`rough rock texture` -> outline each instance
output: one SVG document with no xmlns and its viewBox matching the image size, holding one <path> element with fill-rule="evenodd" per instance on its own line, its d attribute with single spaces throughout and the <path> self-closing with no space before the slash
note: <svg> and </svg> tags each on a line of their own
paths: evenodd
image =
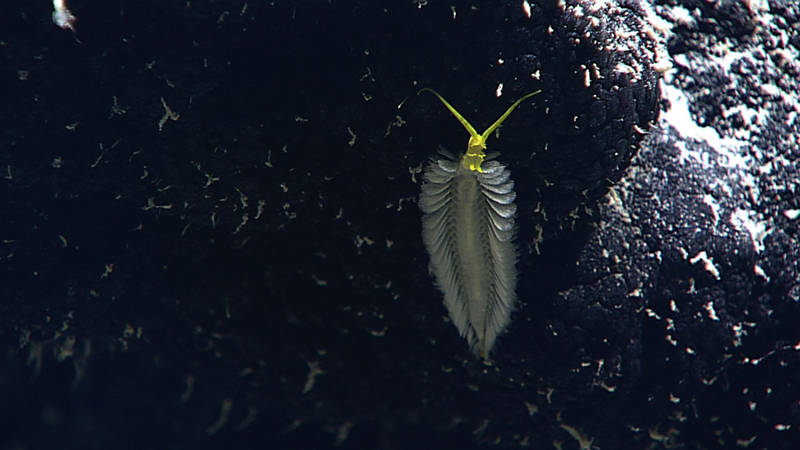
<svg viewBox="0 0 800 450">
<path fill-rule="evenodd" d="M 66 2 L 78 18 L 76 35 L 53 26 L 49 2 L 28 2 L 0 13 L 0 55 L 6 92 L 0 105 L 0 218 L 0 403 L 4 408 L 1 448 L 236 447 L 304 448 L 515 447 L 548 448 L 792 448 L 799 420 L 800 205 L 797 201 L 800 13 L 794 2 L 531 1 L 530 19 L 519 2 L 335 1 L 259 2 L 75 2 Z M 515 112 L 488 144 L 514 172 L 520 204 L 520 305 L 488 366 L 474 358 L 453 329 L 428 273 L 416 205 L 422 164 L 440 145 L 461 152 L 467 136 L 436 100 L 415 95 L 420 86 L 436 88 L 480 129 L 526 91 L 544 90 Z"/>
</svg>

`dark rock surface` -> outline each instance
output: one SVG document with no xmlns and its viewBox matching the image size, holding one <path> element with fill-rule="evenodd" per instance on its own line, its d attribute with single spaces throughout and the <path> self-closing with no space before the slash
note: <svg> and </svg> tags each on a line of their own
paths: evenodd
<svg viewBox="0 0 800 450">
<path fill-rule="evenodd" d="M 66 2 L 78 19 L 75 34 L 52 25 L 49 2 L 27 2 L 0 13 L 3 93 L 0 112 L 0 351 L 0 448 L 314 448 L 505 447 L 558 448 L 796 448 L 800 418 L 800 216 L 798 159 L 800 8 L 788 1 L 531 2 L 530 19 L 519 2 L 334 1 L 258 2 L 75 2 Z M 487 365 L 475 359 L 450 323 L 427 271 L 416 204 L 422 164 L 440 145 L 461 152 L 468 136 L 434 98 L 415 96 L 420 87 L 436 88 L 481 130 L 519 96 L 538 88 L 544 91 L 521 106 L 488 143 L 515 175 L 520 209 L 520 304 Z"/>
</svg>

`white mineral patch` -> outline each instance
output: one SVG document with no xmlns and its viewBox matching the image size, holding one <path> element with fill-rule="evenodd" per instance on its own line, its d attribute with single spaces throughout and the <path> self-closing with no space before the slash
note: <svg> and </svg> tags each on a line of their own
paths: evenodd
<svg viewBox="0 0 800 450">
<path fill-rule="evenodd" d="M 662 79 L 661 86 L 663 97 L 669 100 L 670 104 L 669 109 L 663 112 L 661 116 L 662 124 L 671 125 L 682 137 L 705 142 L 722 157 L 720 161 L 724 166 L 744 170 L 749 166 L 749 157 L 742 154 L 740 150 L 746 143 L 734 138 L 723 138 L 713 127 L 702 127 L 697 124 L 692 117 L 689 108 L 689 99 L 683 91 L 666 83 Z M 709 156 L 704 154 L 702 146 L 690 146 L 683 142 L 680 146 L 681 154 L 680 161 L 694 160 L 706 168 L 712 167 Z"/>
<path fill-rule="evenodd" d="M 765 248 L 763 240 L 769 235 L 772 230 L 767 228 L 767 222 L 763 220 L 758 220 L 759 216 L 755 212 L 747 210 L 738 209 L 731 214 L 730 223 L 736 228 L 741 231 L 745 231 L 750 235 L 754 248 L 757 253 L 761 253 Z"/>
<path fill-rule="evenodd" d="M 693 28 L 696 24 L 696 20 L 690 11 L 682 6 L 676 6 L 671 8 L 668 14 L 669 14 L 673 21 L 680 25 L 683 25 L 689 28 Z"/>
</svg>

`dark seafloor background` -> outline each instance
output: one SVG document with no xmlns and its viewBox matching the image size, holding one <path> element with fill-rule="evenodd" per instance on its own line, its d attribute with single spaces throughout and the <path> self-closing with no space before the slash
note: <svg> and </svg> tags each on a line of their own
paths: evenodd
<svg viewBox="0 0 800 450">
<path fill-rule="evenodd" d="M 53 25 L 48 1 L 5 2 L 0 10 L 0 421 L 0 448 L 410 448 L 798 448 L 800 441 L 800 210 L 798 172 L 800 8 L 794 1 L 531 1 L 531 19 L 518 1 L 75 1 L 67 3 L 78 18 L 75 35 Z M 433 97 L 415 95 L 420 86 L 436 88 L 481 130 L 515 99 L 536 88 L 544 92 L 523 104 L 488 144 L 512 170 L 519 197 L 520 303 L 508 331 L 499 338 L 490 365 L 474 359 L 450 322 L 427 271 L 416 203 L 423 163 L 441 146 L 461 152 L 468 136 Z M 165 105 L 180 116 L 165 119 Z"/>
</svg>

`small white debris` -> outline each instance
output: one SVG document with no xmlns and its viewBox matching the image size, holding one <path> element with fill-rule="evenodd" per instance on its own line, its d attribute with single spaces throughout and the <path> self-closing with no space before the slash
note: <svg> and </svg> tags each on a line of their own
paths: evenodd
<svg viewBox="0 0 800 450">
<path fill-rule="evenodd" d="M 257 212 L 254 218 L 254 219 L 258 219 L 262 216 L 266 202 L 263 200 L 259 200 L 257 206 Z"/>
<path fill-rule="evenodd" d="M 414 167 L 408 167 L 408 170 L 411 176 L 411 178 L 412 182 L 416 184 L 417 183 L 416 176 L 417 174 L 421 173 L 423 169 L 422 167 L 422 163 L 421 162 L 418 166 Z"/>
<path fill-rule="evenodd" d="M 650 308 L 648 307 L 644 310 L 648 317 L 654 318 L 657 320 L 661 320 L 661 317 L 654 311 Z"/>
<path fill-rule="evenodd" d="M 594 439 L 595 438 L 591 438 L 583 432 L 574 427 L 573 427 L 562 422 L 563 423 L 559 423 L 560 427 L 569 433 L 571 437 L 577 441 L 578 445 L 581 450 L 587 450 L 591 449 Z M 560 415 L 558 419 L 560 422 Z"/>
<path fill-rule="evenodd" d="M 265 162 L 264 163 L 265 166 L 269 168 L 272 168 L 273 166 L 272 161 L 271 163 L 272 151 L 270 148 L 267 153 L 267 157 Z"/>
<path fill-rule="evenodd" d="M 600 73 L 600 70 L 596 63 L 592 62 L 594 63 L 591 64 L 592 74 L 595 79 L 601 79 L 602 77 Z"/>
<path fill-rule="evenodd" d="M 615 71 L 618 73 L 629 74 L 631 75 L 633 79 L 635 79 L 637 74 L 635 69 L 629 65 L 626 64 L 620 61 L 615 67 Z"/>
<path fill-rule="evenodd" d="M 64 0 L 53 0 L 54 10 L 52 14 L 52 20 L 56 25 L 65 30 L 69 30 L 75 33 L 75 24 L 77 19 L 73 14 L 66 6 Z"/>
<path fill-rule="evenodd" d="M 391 131 L 392 128 L 395 127 L 399 128 L 403 126 L 406 122 L 401 116 L 397 115 L 396 115 L 394 121 L 388 124 L 385 132 L 384 137 L 388 137 L 390 135 Z"/>
<path fill-rule="evenodd" d="M 219 15 L 217 20 L 217 24 L 220 24 L 224 22 L 225 18 L 229 15 L 230 15 L 230 11 L 226 11 L 228 10 L 224 11 Z"/>
<path fill-rule="evenodd" d="M 111 118 L 115 116 L 122 116 L 127 113 L 127 109 L 123 107 L 119 104 L 117 96 L 112 96 L 112 106 L 110 107 L 109 116 L 107 117 Z"/>
<path fill-rule="evenodd" d="M 245 194 L 239 189 L 235 187 L 235 189 L 239 194 L 240 198 L 240 202 L 242 209 L 246 209 L 248 206 L 248 198 L 246 194 Z"/>
<path fill-rule="evenodd" d="M 361 248 L 365 243 L 369 246 L 373 245 L 375 241 L 367 236 L 356 235 L 355 238 L 355 243 L 357 248 Z"/>
<path fill-rule="evenodd" d="M 220 414 L 217 420 L 206 429 L 206 434 L 210 436 L 214 434 L 224 427 L 228 420 L 230 412 L 232 408 L 233 401 L 227 398 L 222 401 L 220 408 Z"/>
<path fill-rule="evenodd" d="M 187 373 L 186 380 L 186 387 L 184 391 L 180 397 L 180 402 L 185 403 L 191 398 L 194 388 L 195 383 L 195 379 L 193 375 Z"/>
<path fill-rule="evenodd" d="M 656 63 L 652 65 L 653 69 L 657 72 L 663 74 L 672 69 L 673 67 L 672 63 L 670 61 L 666 60 L 656 60 Z"/>
<path fill-rule="evenodd" d="M 731 328 L 734 334 L 733 343 L 734 347 L 742 347 L 742 337 L 748 335 L 747 331 L 743 329 L 741 321 L 740 323 L 732 324 Z"/>
<path fill-rule="evenodd" d="M 754 264 L 754 273 L 759 276 L 763 278 L 766 282 L 769 282 L 770 278 L 769 277 L 763 269 L 758 264 Z"/>
<path fill-rule="evenodd" d="M 800 217 L 800 209 L 792 209 L 784 211 L 784 216 L 788 218 L 790 220 L 794 220 Z"/>
<path fill-rule="evenodd" d="M 312 279 L 317 286 L 326 286 L 328 285 L 328 281 L 320 278 L 316 276 L 316 275 L 312 273 L 311 275 Z"/>
<path fill-rule="evenodd" d="M 696 264 L 699 262 L 703 262 L 704 269 L 710 273 L 718 280 L 720 279 L 720 273 L 714 263 L 712 258 L 707 255 L 706 251 L 702 251 L 688 261 L 692 264 Z"/>
<path fill-rule="evenodd" d="M 161 118 L 158 123 L 159 132 L 163 131 L 163 127 L 167 120 L 171 120 L 176 121 L 180 118 L 180 114 L 173 111 L 171 109 L 166 103 L 163 97 L 161 97 L 160 100 L 165 111 L 164 115 Z"/>
<path fill-rule="evenodd" d="M 173 205 L 171 204 L 164 204 L 162 205 L 156 204 L 154 198 L 150 197 L 152 198 L 148 198 L 147 203 L 144 207 L 140 208 L 145 211 L 146 211 L 154 209 L 162 209 L 167 210 L 172 209 Z"/>
<path fill-rule="evenodd" d="M 318 375 L 324 374 L 323 370 L 319 368 L 319 361 L 311 361 L 307 363 L 309 369 L 309 373 L 306 380 L 302 393 L 305 394 L 312 390 L 315 383 L 315 380 Z"/>
<path fill-rule="evenodd" d="M 249 219 L 249 215 L 245 212 L 242 216 L 240 222 L 233 232 L 233 234 L 238 234 L 244 226 L 248 223 Z"/>
<path fill-rule="evenodd" d="M 696 26 L 696 20 L 692 14 L 689 10 L 682 6 L 676 6 L 666 11 L 669 15 L 672 20 L 678 25 L 684 26 L 688 28 L 692 28 Z"/>
<path fill-rule="evenodd" d="M 72 335 L 68 335 L 62 342 L 57 345 L 56 350 L 56 357 L 57 361 L 61 362 L 75 355 L 75 349 L 76 337 Z M 65 323 L 68 329 L 68 321 L 65 321 Z M 67 329 L 62 327 L 62 331 L 65 331 Z"/>
<path fill-rule="evenodd" d="M 369 80 L 370 81 L 375 81 L 375 80 L 372 74 L 371 69 L 370 67 L 366 67 L 366 72 L 360 77 L 359 81 Z"/>
<path fill-rule="evenodd" d="M 498 98 L 502 95 L 503 85 L 503 83 L 499 83 L 496 89 L 496 91 L 495 93 Z"/>
<path fill-rule="evenodd" d="M 284 213 L 285 216 L 291 220 L 295 219 L 297 216 L 296 212 L 291 211 L 292 206 L 288 203 L 284 203 L 282 206 Z"/>
<path fill-rule="evenodd" d="M 529 3 L 527 0 L 523 0 L 522 4 L 522 8 L 525 15 L 529 20 L 531 17 L 531 8 Z"/>
<path fill-rule="evenodd" d="M 719 212 L 720 206 L 717 201 L 715 197 L 709 194 L 705 194 L 703 198 L 703 202 L 711 209 L 713 220 L 713 226 L 716 226 L 719 220 Z"/>
<path fill-rule="evenodd" d="M 370 330 L 370 334 L 373 336 L 377 337 L 381 337 L 385 336 L 385 335 L 388 330 L 388 326 L 384 326 L 382 329 L 378 330 Z"/>
<path fill-rule="evenodd" d="M 334 446 L 339 446 L 347 440 L 350 431 L 354 423 L 348 420 L 343 423 L 339 427 L 337 431 L 337 435 L 335 439 Z"/>
<path fill-rule="evenodd" d="M 101 279 L 108 278 L 109 275 L 113 272 L 114 268 L 114 264 L 112 263 L 106 263 L 104 269 L 105 269 L 103 273 L 100 276 Z"/>
<path fill-rule="evenodd" d="M 203 187 L 204 189 L 207 188 L 216 182 L 220 181 L 220 178 L 212 175 L 213 174 L 207 173 L 203 173 L 206 178 L 206 182 L 204 186 Z M 199 165 L 198 168 L 199 170 Z"/>
<path fill-rule="evenodd" d="M 714 321 L 718 321 L 720 320 L 716 313 L 714 308 L 713 301 L 709 301 L 704 305 L 704 309 L 707 311 L 708 315 L 709 318 Z"/>
</svg>

